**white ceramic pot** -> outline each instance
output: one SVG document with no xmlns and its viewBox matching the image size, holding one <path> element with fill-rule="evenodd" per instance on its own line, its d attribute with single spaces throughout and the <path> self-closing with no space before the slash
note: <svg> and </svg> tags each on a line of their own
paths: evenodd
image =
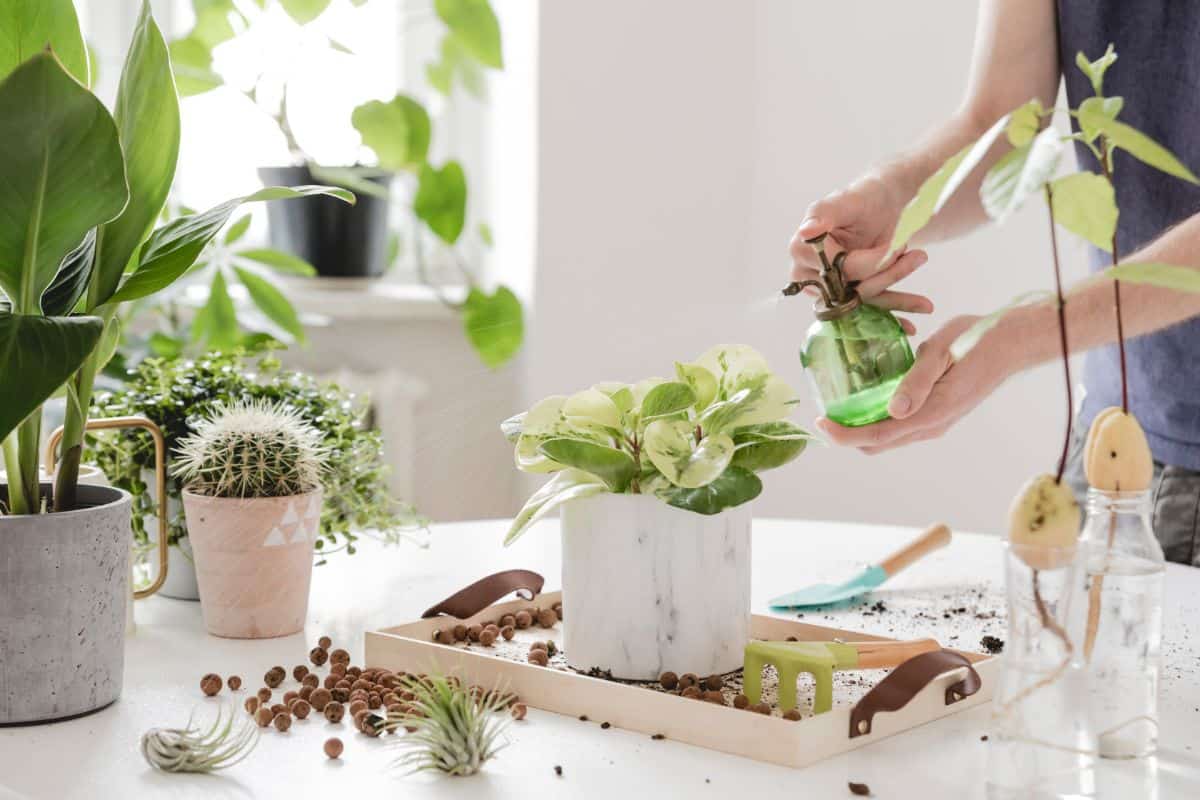
<svg viewBox="0 0 1200 800">
<path fill-rule="evenodd" d="M 705 675 L 727 673 L 741 667 L 750 624 L 751 532 L 752 515 L 748 503 L 710 517 L 678 509 L 648 495 L 603 494 L 566 503 L 562 509 L 562 583 L 564 614 L 564 654 L 575 670 L 602 669 L 622 679 L 654 680 L 664 671 Z"/>
<path fill-rule="evenodd" d="M 200 598 L 195 566 L 190 541 L 185 537 L 168 548 L 168 567 L 167 578 L 158 593 L 166 597 L 179 600 L 198 601 Z M 184 524 L 185 518 L 182 500 L 168 492 L 167 503 L 167 513 L 168 523 Z M 154 513 L 146 513 L 143 519 L 144 529 L 152 546 L 157 545 L 159 525 L 158 516 Z M 150 470 L 142 470 L 141 479 L 153 493 L 155 484 L 155 473 Z M 174 479 L 169 477 L 167 485 L 172 486 Z"/>
</svg>

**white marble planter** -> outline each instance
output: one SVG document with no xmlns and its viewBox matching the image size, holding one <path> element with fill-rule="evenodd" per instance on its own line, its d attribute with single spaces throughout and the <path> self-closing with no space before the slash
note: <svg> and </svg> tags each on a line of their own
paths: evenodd
<svg viewBox="0 0 1200 800">
<path fill-rule="evenodd" d="M 727 672 L 740 668 L 750 625 L 751 511 L 747 504 L 710 517 L 674 508 L 651 496 L 603 494 L 566 503 L 562 510 L 562 581 L 564 612 L 564 652 L 571 666 L 583 672 L 595 668 L 610 670 L 614 678 L 654 680 L 664 671 L 704 675 Z"/>
</svg>

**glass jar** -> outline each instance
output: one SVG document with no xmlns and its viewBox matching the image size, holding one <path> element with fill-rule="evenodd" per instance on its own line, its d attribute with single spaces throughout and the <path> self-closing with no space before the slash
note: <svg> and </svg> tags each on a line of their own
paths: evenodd
<svg viewBox="0 0 1200 800">
<path fill-rule="evenodd" d="M 992 722 L 988 742 L 987 797 L 991 800 L 1029 800 L 1033 798 L 1085 798 L 1095 795 L 1096 738 L 1086 712 L 1087 678 L 1079 656 L 1080 644 L 1068 623 L 1082 599 L 1080 590 L 1085 554 L 1082 547 L 1057 548 L 1039 547 L 1033 552 L 1009 543 L 1005 548 L 1005 570 L 1008 623 L 1001 676 L 993 700 Z"/>
<path fill-rule="evenodd" d="M 896 388 L 913 363 L 913 354 L 906 335 L 898 321 L 889 311 L 861 302 L 852 310 L 830 319 L 819 319 L 809 329 L 801 353 L 801 361 L 814 387 L 823 415 L 845 426 L 860 426 L 886 419 L 888 404 Z"/>
<path fill-rule="evenodd" d="M 1075 626 L 1083 643 L 1083 660 L 1088 678 L 1088 707 L 1098 734 L 1100 756 L 1108 758 L 1135 758 L 1153 755 L 1157 746 L 1157 693 L 1159 684 L 1165 557 L 1151 526 L 1152 491 L 1112 492 L 1091 488 L 1088 493 L 1085 526 L 1086 571 L 1083 584 L 1086 599 L 1075 615 Z"/>
</svg>

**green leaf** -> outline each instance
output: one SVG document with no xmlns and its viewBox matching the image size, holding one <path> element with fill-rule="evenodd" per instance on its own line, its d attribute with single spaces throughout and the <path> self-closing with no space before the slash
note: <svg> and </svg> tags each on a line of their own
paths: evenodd
<svg viewBox="0 0 1200 800">
<path fill-rule="evenodd" d="M 507 362 L 519 351 L 523 341 L 524 331 L 523 309 L 519 300 L 509 288 L 501 286 L 493 293 L 489 295 L 476 288 L 470 290 L 462 308 L 464 330 L 468 340 L 486 366 L 495 368 Z"/>
<path fill-rule="evenodd" d="M 694 407 L 697 412 L 701 412 L 711 404 L 718 394 L 718 380 L 710 370 L 698 364 L 686 364 L 676 362 L 675 367 L 677 377 L 691 388 L 696 398 Z"/>
<path fill-rule="evenodd" d="M 603 433 L 609 431 L 618 432 L 622 431 L 622 413 L 613 400 L 606 394 L 594 388 L 579 392 L 568 397 L 562 408 L 562 415 L 570 425 L 578 428 L 595 430 Z"/>
<path fill-rule="evenodd" d="M 601 480 L 611 492 L 625 492 L 636 472 L 634 460 L 629 454 L 623 451 L 587 440 L 570 438 L 557 438 L 547 440 L 540 445 L 539 450 L 547 457 L 557 463 L 581 470 Z"/>
<path fill-rule="evenodd" d="M 47 316 L 66 316 L 74 309 L 87 288 L 94 262 L 96 235 L 96 229 L 91 229 L 85 236 L 83 241 L 65 257 L 53 281 L 41 298 L 42 311 Z"/>
<path fill-rule="evenodd" d="M 657 469 L 674 485 L 687 488 L 694 488 L 706 485 L 720 475 L 730 463 L 734 452 L 734 442 L 728 435 L 721 433 L 704 436 L 697 442 L 695 436 L 695 427 L 691 422 L 659 419 L 647 426 L 644 438 L 643 451 Z"/>
<path fill-rule="evenodd" d="M 358 167 L 329 167 L 308 163 L 308 168 L 313 178 L 325 184 L 344 187 L 358 194 L 362 194 L 386 200 L 390 197 L 389 183 L 380 183 L 370 179 L 373 177 L 390 177 L 385 171 Z"/>
<path fill-rule="evenodd" d="M 1009 122 L 1006 128 L 1006 135 L 1009 142 L 1015 147 L 1020 147 L 1031 142 L 1041 128 L 1041 119 L 1044 109 L 1039 99 L 1035 98 L 1011 112 Z"/>
<path fill-rule="evenodd" d="M 183 351 L 184 343 L 178 338 L 156 331 L 148 337 L 148 346 L 152 354 L 160 358 L 171 359 L 178 357 Z"/>
<path fill-rule="evenodd" d="M 812 438 L 811 434 L 788 420 L 741 427 L 734 430 L 732 436 L 735 446 L 735 451 L 732 464 L 754 472 L 758 472 L 782 466 L 799 456 L 806 447 L 808 440 Z"/>
<path fill-rule="evenodd" d="M 1044 290 L 1040 290 L 1023 293 L 998 310 L 979 319 L 966 330 L 957 337 L 951 345 L 950 352 L 955 361 L 961 360 L 1004 315 L 1015 308 L 1036 301 L 1040 301 L 1053 296 L 1051 292 Z"/>
<path fill-rule="evenodd" d="M 371 101 L 354 108 L 351 120 L 354 127 L 361 135 L 364 144 L 375 152 L 381 167 L 390 170 L 416 170 L 423 165 L 427 157 L 431 136 L 431 123 L 427 112 L 422 104 L 407 95 L 398 94 L 390 102 Z"/>
<path fill-rule="evenodd" d="M 998 119 L 978 140 L 962 149 L 945 162 L 933 175 L 924 182 L 903 210 L 897 223 L 890 248 L 893 254 L 906 246 L 910 239 L 930 222 L 985 156 L 1002 132 L 1007 131 L 1009 114 Z"/>
<path fill-rule="evenodd" d="M 502 45 L 499 24 L 488 0 L 435 0 L 434 5 L 437 14 L 469 53 L 486 66 L 498 69 L 503 67 Z"/>
<path fill-rule="evenodd" d="M 1079 68 L 1089 79 L 1096 95 L 1102 95 L 1103 81 L 1104 75 L 1107 70 L 1117 59 L 1117 55 L 1114 50 L 1113 44 L 1110 43 L 1105 52 L 1100 58 L 1094 61 L 1089 61 L 1083 52 L 1077 52 L 1076 64 Z"/>
<path fill-rule="evenodd" d="M 42 296 L 53 281 L 66 256 L 78 246 L 90 229 L 120 214 L 128 199 L 123 157 L 115 124 L 100 101 L 65 71 L 51 52 L 40 52 L 15 70 L 0 85 L 0 171 L 5 189 L 0 194 L 0 286 L 17 313 L 38 313 Z"/>
<path fill-rule="evenodd" d="M 304 328 L 294 307 L 284 294 L 277 289 L 267 280 L 251 271 L 235 265 L 234 270 L 253 302 L 266 317 L 293 336 L 297 342 L 304 342 L 306 338 Z"/>
<path fill-rule="evenodd" d="M 330 4 L 331 0 L 279 0 L 280 4 L 296 23 L 304 25 L 314 20 L 322 14 Z"/>
<path fill-rule="evenodd" d="M 90 311 L 105 303 L 115 293 L 129 262 L 150 231 L 164 205 L 174 177 L 179 150 L 181 130 L 178 102 L 166 44 L 151 14 L 149 2 L 144 2 L 120 79 L 114 113 L 125 157 L 125 165 L 130 192 L 128 204 L 120 216 L 104 225 L 97 238 L 96 263 L 84 311 Z"/>
<path fill-rule="evenodd" d="M 648 423 L 658 418 L 672 416 L 691 407 L 696 401 L 696 395 L 689 384 L 681 382 L 665 382 L 657 385 L 647 393 L 641 403 L 640 418 L 643 424 Z"/>
<path fill-rule="evenodd" d="M 225 277 L 221 271 L 216 270 L 210 288 L 210 294 L 205 305 L 197 316 L 193 326 L 193 337 L 204 341 L 210 349 L 221 351 L 231 350 L 238 346 L 239 333 L 235 307 L 227 289 Z M 203 313 L 203 322 L 200 321 Z"/>
<path fill-rule="evenodd" d="M 1085 99 L 1080 105 L 1076 112 L 1076 116 L 1080 129 L 1088 142 L 1094 141 L 1099 134 L 1106 125 L 1116 119 L 1123 107 L 1123 97 L 1112 97 L 1104 98 L 1094 97 Z"/>
<path fill-rule="evenodd" d="M 1029 143 L 1012 151 L 999 160 L 986 174 L 979 194 L 986 212 L 998 223 L 1003 222 L 1022 205 L 1029 195 L 1043 191 L 1043 187 L 1053 176 L 1063 149 L 1058 131 L 1051 127 L 1042 131 Z"/>
<path fill-rule="evenodd" d="M 353 49 L 333 37 L 329 37 L 327 41 L 330 48 L 337 52 L 352 56 L 356 55 Z"/>
<path fill-rule="evenodd" d="M 103 370 L 113 358 L 119 346 L 122 336 L 122 325 L 119 317 L 114 315 L 110 317 L 105 325 L 96 347 L 97 356 L 95 368 L 97 373 Z"/>
<path fill-rule="evenodd" d="M 517 539 L 535 523 L 567 501 L 608 492 L 606 485 L 593 476 L 580 470 L 569 469 L 561 472 L 530 497 L 514 520 L 504 539 L 504 545 L 507 546 Z"/>
<path fill-rule="evenodd" d="M 1107 252 L 1111 251 L 1112 240 L 1118 217 L 1118 210 L 1112 185 L 1103 175 L 1086 172 L 1067 175 L 1051 183 L 1052 210 L 1057 223 Z"/>
<path fill-rule="evenodd" d="M 755 499 L 762 492 L 762 482 L 755 473 L 738 466 L 730 466 L 723 473 L 710 483 L 702 487 L 690 489 L 671 486 L 659 490 L 656 494 L 671 506 L 706 515 L 713 515 Z"/>
<path fill-rule="evenodd" d="M 1144 263 L 1123 263 L 1105 270 L 1100 274 L 1111 279 L 1154 286 L 1193 293 L 1200 292 L 1200 271 L 1195 268 L 1150 262 Z"/>
<path fill-rule="evenodd" d="M 480 222 L 477 226 L 477 233 L 484 246 L 491 248 L 494 244 L 494 239 L 491 227 L 485 222 Z"/>
<path fill-rule="evenodd" d="M 1101 129 L 1113 146 L 1123 149 L 1142 162 L 1165 173 L 1192 183 L 1200 183 L 1200 179 L 1170 151 L 1145 134 L 1130 126 L 1115 120 L 1110 120 L 1101 123 Z"/>
<path fill-rule="evenodd" d="M 500 427 L 502 433 L 509 442 L 515 444 L 519 439 L 522 434 L 524 421 L 526 417 L 526 411 L 502 421 Z"/>
<path fill-rule="evenodd" d="M 465 174 L 457 161 L 449 161 L 440 170 L 427 163 L 421 165 L 418 188 L 413 203 L 414 213 L 440 238 L 447 244 L 455 244 L 462 231 L 465 220 L 467 189 Z"/>
<path fill-rule="evenodd" d="M 85 86 L 90 84 L 87 50 L 72 0 L 4 0 L 0 5 L 0 79 L 4 78 L 35 55 L 50 47 L 68 73 Z"/>
<path fill-rule="evenodd" d="M 426 75 L 430 85 L 446 96 L 451 96 L 456 79 L 472 96 L 482 99 L 486 92 L 486 81 L 479 61 L 468 51 L 455 34 L 449 32 L 442 38 L 439 60 L 426 66 Z"/>
<path fill-rule="evenodd" d="M 224 80 L 212 68 L 212 56 L 210 48 L 196 38 L 183 38 L 171 42 L 168 48 L 179 94 L 185 97 L 204 93 L 222 85 Z"/>
<path fill-rule="evenodd" d="M 168 286 L 185 273 L 195 262 L 204 248 L 217 234 L 240 204 L 251 202 L 289 199 L 319 195 L 331 196 L 352 204 L 355 196 L 345 190 L 322 186 L 298 186 L 294 187 L 268 187 L 252 194 L 230 200 L 201 213 L 181 217 L 155 230 L 142 249 L 138 266 L 110 300 L 116 302 L 134 300 L 154 293 Z"/>
<path fill-rule="evenodd" d="M 705 433 L 709 434 L 721 432 L 748 425 L 770 422 L 782 419 L 789 413 L 791 404 L 795 399 L 795 394 L 786 383 L 770 374 L 761 376 L 733 394 L 729 399 L 713 403 L 700 415 L 698 422 Z"/>
<path fill-rule="evenodd" d="M 231 0 L 192 0 L 197 22 L 188 36 L 201 42 L 210 49 L 234 38 L 236 33 L 230 17 L 242 17 Z"/>
<path fill-rule="evenodd" d="M 308 277 L 316 276 L 315 267 L 297 256 L 281 251 L 265 248 L 254 248 L 238 251 L 235 256 L 262 264 L 279 273 Z"/>
<path fill-rule="evenodd" d="M 104 323 L 97 317 L 66 317 L 48 318 L 37 316 L 0 313 L 0 375 L 5 376 L 0 382 L 0 441 L 5 438 L 77 371 L 95 347 L 100 337 Z"/>
<path fill-rule="evenodd" d="M 244 236 L 251 224 L 252 220 L 252 213 L 247 213 L 235 221 L 227 230 L 224 239 L 225 245 L 231 245 L 237 242 Z"/>
</svg>

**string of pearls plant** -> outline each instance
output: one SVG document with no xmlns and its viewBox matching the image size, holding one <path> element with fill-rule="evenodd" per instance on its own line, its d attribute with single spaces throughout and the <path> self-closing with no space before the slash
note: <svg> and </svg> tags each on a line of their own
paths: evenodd
<svg viewBox="0 0 1200 800">
<path fill-rule="evenodd" d="M 180 441 L 172 471 L 192 492 L 217 497 L 283 497 L 306 493 L 318 487 L 328 453 L 321 444 L 321 434 L 304 420 L 300 412 L 283 404 L 251 399 L 217 407 L 209 417 L 196 424 L 194 433 Z"/>
<path fill-rule="evenodd" d="M 243 760 L 252 752 L 258 741 L 258 732 L 254 725 L 244 721 L 239 723 L 232 712 L 227 715 L 221 710 L 210 727 L 203 730 L 194 726 L 191 717 L 185 728 L 152 728 L 141 737 L 141 753 L 151 767 L 161 771 L 202 773 L 227 768 Z"/>
<path fill-rule="evenodd" d="M 509 704 L 510 698 L 503 692 L 472 693 L 453 677 L 430 675 L 425 677 L 405 676 L 402 686 L 414 696 L 404 713 L 388 716 L 388 727 L 404 726 L 411 731 L 393 745 L 404 752 L 392 762 L 394 766 L 412 772 L 435 771 L 455 776 L 473 775 L 506 744 L 496 742 L 507 727 L 508 719 L 499 713 Z"/>
</svg>

